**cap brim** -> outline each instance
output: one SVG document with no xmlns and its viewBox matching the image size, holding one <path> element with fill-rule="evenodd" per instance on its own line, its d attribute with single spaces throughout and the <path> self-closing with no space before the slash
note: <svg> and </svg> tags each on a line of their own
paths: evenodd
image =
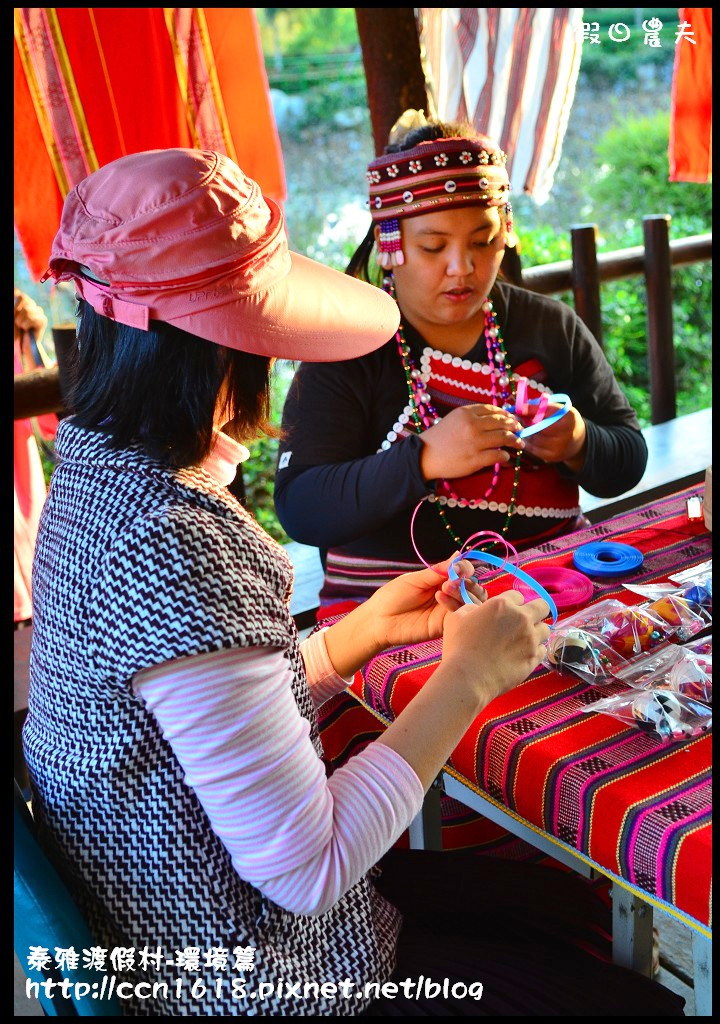
<svg viewBox="0 0 720 1024">
<path fill-rule="evenodd" d="M 393 337 L 399 327 L 400 315 L 396 302 L 379 288 L 356 279 L 291 251 L 291 268 L 288 274 L 265 292 L 239 297 L 230 303 L 172 318 L 169 322 L 191 333 L 228 347 L 265 356 L 294 360 L 321 362 L 344 360 L 361 356 L 377 349 Z"/>
</svg>

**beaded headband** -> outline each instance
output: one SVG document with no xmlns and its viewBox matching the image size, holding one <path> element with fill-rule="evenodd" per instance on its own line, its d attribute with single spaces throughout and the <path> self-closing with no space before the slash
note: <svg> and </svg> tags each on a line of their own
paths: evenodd
<svg viewBox="0 0 720 1024">
<path fill-rule="evenodd" d="M 512 212 L 508 197 L 510 182 L 506 167 L 506 154 L 487 136 L 473 138 L 444 138 L 423 142 L 412 148 L 377 157 L 368 165 L 369 201 L 372 220 L 380 226 L 379 254 L 378 261 L 382 267 L 401 265 L 404 261 L 401 245 L 399 219 L 424 213 L 443 207 L 456 207 L 474 205 L 506 207 L 508 233 L 512 231 Z"/>
</svg>

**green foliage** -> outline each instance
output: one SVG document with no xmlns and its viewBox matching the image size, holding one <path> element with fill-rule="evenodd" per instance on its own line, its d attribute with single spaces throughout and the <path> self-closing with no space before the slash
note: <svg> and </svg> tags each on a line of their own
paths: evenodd
<svg viewBox="0 0 720 1024">
<path fill-rule="evenodd" d="M 43 446 L 39 446 L 40 455 L 45 481 L 46 487 L 49 486 L 51 476 L 56 464 L 54 453 L 54 441 L 45 441 L 44 446 L 45 450 L 43 450 Z"/>
<path fill-rule="evenodd" d="M 321 85 L 314 83 L 315 87 L 307 91 L 304 96 L 305 102 L 304 114 L 299 119 L 298 127 L 302 128 L 344 116 L 348 110 L 365 108 L 367 103 L 367 95 L 365 79 L 361 69 L 350 69 L 341 79 L 326 81 Z"/>
<path fill-rule="evenodd" d="M 709 263 L 675 268 L 673 272 L 672 314 L 675 349 L 675 373 L 678 416 L 712 405 L 711 369 L 712 365 L 710 310 L 712 293 L 712 269 Z M 647 357 L 647 297 L 643 280 L 636 277 L 604 284 L 601 291 L 605 351 L 617 378 L 638 415 L 642 426 L 651 423 L 650 384 Z M 679 235 L 688 234 L 680 228 Z"/>
<path fill-rule="evenodd" d="M 626 244 L 640 244 L 642 237 L 642 215 L 669 214 L 684 226 L 683 235 L 711 231 L 712 217 L 711 185 L 669 181 L 668 145 L 670 124 L 668 115 L 662 112 L 650 117 L 628 118 L 610 128 L 595 144 L 594 175 L 588 191 L 591 205 L 591 219 L 601 224 L 604 233 L 625 234 L 637 227 L 636 242 Z M 643 205 L 637 206 L 639 197 Z"/>
<path fill-rule="evenodd" d="M 281 544 L 287 543 L 289 539 L 279 522 L 275 513 L 273 497 L 275 468 L 277 458 L 278 440 L 270 438 L 262 438 L 249 444 L 250 458 L 241 466 L 246 493 L 246 505 L 266 532 Z"/>
<path fill-rule="evenodd" d="M 529 230 L 523 230 L 521 225 L 518 225 L 520 246 L 519 250 L 524 268 L 565 260 L 571 258 L 571 243 L 569 233 L 559 233 L 554 226 L 542 226 Z"/>
<path fill-rule="evenodd" d="M 315 8 L 311 9 L 288 8 L 256 9 L 269 84 L 289 95 L 302 95 L 305 102 L 304 112 L 299 120 L 299 127 L 331 119 L 334 115 L 351 107 L 366 105 L 367 99 L 364 73 L 354 9 Z"/>
<path fill-rule="evenodd" d="M 289 59 L 299 56 L 309 61 L 313 58 L 353 51 L 358 47 L 357 25 L 354 8 L 256 8 L 262 47 L 272 69 L 279 70 Z"/>
<path fill-rule="evenodd" d="M 602 30 L 614 23 L 621 22 L 627 24 L 631 29 L 635 26 L 641 26 L 642 22 L 654 18 L 660 19 L 666 27 L 678 24 L 678 8 L 629 9 L 609 8 L 584 8 L 583 10 L 583 21 L 590 22 L 598 22 Z"/>
<path fill-rule="evenodd" d="M 579 74 L 582 80 L 597 87 L 615 88 L 620 84 L 629 85 L 643 75 L 650 80 L 663 77 L 668 80 L 672 72 L 675 50 L 675 41 L 678 25 L 678 9 L 601 9 L 583 8 L 583 22 L 590 24 L 597 23 L 599 42 L 584 41 Z M 663 24 L 658 33 L 659 47 L 646 44 L 642 23 L 658 19 Z M 630 36 L 625 40 L 608 35 L 612 25 L 626 25 Z"/>
<path fill-rule="evenodd" d="M 246 505 L 261 525 L 274 539 L 283 544 L 290 540 L 276 517 L 273 499 L 275 469 L 279 442 L 277 438 L 263 437 L 247 444 L 251 456 L 241 467 L 246 495 Z M 289 361 L 277 360 L 273 366 L 271 422 L 273 426 L 280 427 L 283 406 L 286 394 L 295 371 L 295 364 Z"/>
<path fill-rule="evenodd" d="M 672 304 L 675 347 L 675 369 L 678 416 L 712 405 L 712 347 L 711 324 L 712 294 L 712 264 L 706 262 L 675 268 L 672 276 L 673 298 Z M 642 427 L 651 423 L 650 384 L 647 354 L 647 299 L 644 281 L 640 276 L 601 284 L 601 297 L 604 347 L 617 379 L 637 414 Z M 570 258 L 570 235 L 558 235 L 553 229 L 545 227 L 523 232 L 520 239 L 523 267 L 537 266 Z M 604 235 L 599 250 L 611 251 L 639 244 L 636 229 L 615 235 Z M 678 238 L 701 232 L 696 219 L 679 216 L 672 221 L 672 236 Z M 564 293 L 555 297 L 573 306 L 572 293 Z"/>
<path fill-rule="evenodd" d="M 607 42 L 603 44 L 592 46 L 584 44 L 580 70 L 580 74 L 585 81 L 596 88 L 602 88 L 619 81 L 632 84 L 644 73 L 652 80 L 662 78 L 666 80 L 671 76 L 673 63 L 673 49 L 648 49 L 648 53 L 643 55 L 643 66 L 648 71 L 640 72 L 637 53 L 633 50 L 624 48 L 627 44 Z"/>
<path fill-rule="evenodd" d="M 661 113 L 649 118 L 629 118 L 611 128 L 595 143 L 595 180 L 590 190 L 591 220 L 601 228 L 600 252 L 643 244 L 643 215 L 670 214 L 670 239 L 708 232 L 712 230 L 712 200 L 711 185 L 669 181 L 668 153 L 669 117 Z M 673 270 L 673 315 L 678 415 L 711 405 L 711 346 L 712 266 L 709 262 Z M 650 422 L 650 384 L 647 365 L 646 297 L 643 279 L 638 277 L 605 284 L 602 289 L 603 325 L 606 352 L 618 378 L 644 426 Z"/>
<path fill-rule="evenodd" d="M 271 87 L 293 97 L 302 97 L 302 111 L 295 116 L 293 130 L 297 133 L 310 126 L 341 120 L 351 111 L 364 111 L 367 107 L 366 83 L 354 9 L 315 8 L 311 9 L 288 8 L 256 9 L 267 74 Z"/>
</svg>

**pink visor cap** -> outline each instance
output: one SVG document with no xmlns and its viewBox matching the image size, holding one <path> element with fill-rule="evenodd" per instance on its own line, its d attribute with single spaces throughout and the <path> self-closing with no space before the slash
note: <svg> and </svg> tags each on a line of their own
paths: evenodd
<svg viewBox="0 0 720 1024">
<path fill-rule="evenodd" d="M 44 279 L 73 280 L 78 293 L 100 314 L 132 327 L 148 330 L 151 320 L 163 321 L 214 343 L 263 356 L 319 362 L 354 358 L 373 351 L 393 337 L 399 325 L 399 311 L 393 299 L 379 289 L 288 250 L 282 210 L 226 156 L 214 152 L 179 148 L 136 153 L 117 159 L 85 178 L 67 195 Z"/>
</svg>

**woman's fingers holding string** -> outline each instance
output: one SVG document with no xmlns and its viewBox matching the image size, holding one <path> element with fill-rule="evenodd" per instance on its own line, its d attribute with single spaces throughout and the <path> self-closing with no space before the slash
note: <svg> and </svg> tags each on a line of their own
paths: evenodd
<svg viewBox="0 0 720 1024">
<path fill-rule="evenodd" d="M 501 429 L 508 430 L 515 433 L 520 431 L 523 426 L 518 417 L 504 409 L 480 404 L 476 404 L 464 407 L 483 429 L 488 431 Z"/>
<path fill-rule="evenodd" d="M 522 606 L 536 630 L 541 646 L 548 639 L 551 627 L 546 620 L 550 615 L 550 610 L 546 600 L 539 598 L 527 601 L 519 591 L 513 589 L 496 596 L 500 599 L 510 604 Z"/>
<path fill-rule="evenodd" d="M 458 607 L 465 603 L 462 594 L 462 583 L 465 582 L 465 592 L 473 604 L 482 604 L 486 601 L 488 596 L 486 591 L 478 582 L 474 576 L 475 566 L 469 559 L 460 559 L 453 564 L 459 578 L 453 580 L 448 578 L 436 593 L 436 599 L 441 604 L 445 603 L 442 598 L 448 598 L 452 601 L 453 607 Z"/>
<path fill-rule="evenodd" d="M 473 435 L 478 452 L 485 452 L 492 448 L 497 449 L 496 455 L 508 455 L 503 449 L 522 450 L 525 446 L 525 442 L 518 436 L 522 428 L 522 424 L 512 415 L 503 411 L 494 410 L 491 414 L 484 406 L 476 406 L 472 408 L 477 410 L 473 418 Z"/>
<path fill-rule="evenodd" d="M 544 645 L 550 634 L 551 628 L 546 620 L 550 615 L 550 609 L 546 601 L 541 597 L 525 603 L 528 610 L 532 615 L 535 626 L 541 638 L 539 642 L 544 655 L 545 650 Z"/>
</svg>

